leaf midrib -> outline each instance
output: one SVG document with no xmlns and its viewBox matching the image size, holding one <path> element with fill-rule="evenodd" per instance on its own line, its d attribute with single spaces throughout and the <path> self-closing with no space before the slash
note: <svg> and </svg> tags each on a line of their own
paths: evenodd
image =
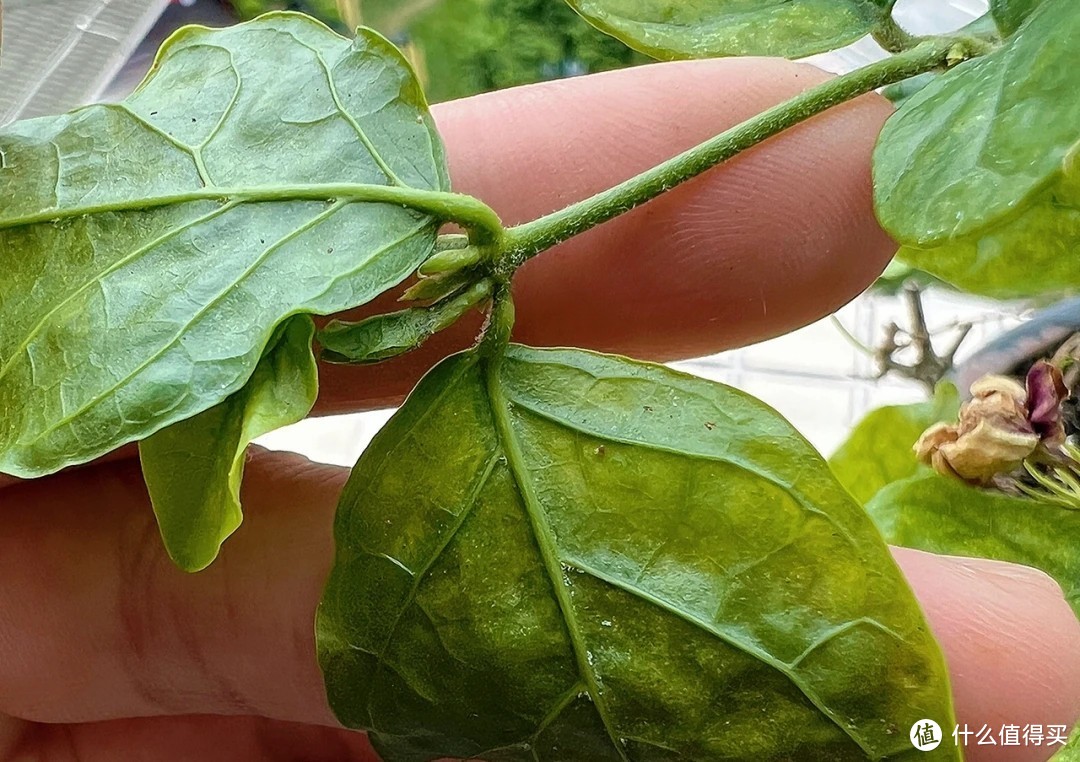
<svg viewBox="0 0 1080 762">
<path fill-rule="evenodd" d="M 202 187 L 176 193 L 124 199 L 102 203 L 48 208 L 34 213 L 0 219 L 0 230 L 102 214 L 132 211 L 146 211 L 162 207 L 206 200 L 237 204 L 287 201 L 362 202 L 395 204 L 438 217 L 446 215 L 449 207 L 458 208 L 461 219 L 445 218 L 453 221 L 483 223 L 481 217 L 491 211 L 479 200 L 453 192 L 364 183 L 317 183 L 302 184 Z M 475 219 L 464 219 L 463 212 L 471 212 Z"/>
<path fill-rule="evenodd" d="M 581 679 L 585 682 L 589 694 L 612 745 L 623 762 L 630 762 L 612 721 L 605 697 L 600 690 L 597 675 L 589 661 L 587 649 L 565 586 L 562 581 L 562 565 L 557 553 L 553 533 L 540 506 L 524 460 L 524 456 L 509 419 L 508 401 L 502 390 L 500 382 L 499 357 L 493 360 L 485 358 L 481 367 L 489 404 L 495 424 L 497 440 L 506 457 L 509 470 L 516 484 L 532 528 L 535 540 L 565 626 Z"/>
</svg>

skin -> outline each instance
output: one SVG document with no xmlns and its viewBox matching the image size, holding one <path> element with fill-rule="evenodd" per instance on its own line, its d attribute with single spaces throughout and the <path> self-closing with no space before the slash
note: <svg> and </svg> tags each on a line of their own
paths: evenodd
<svg viewBox="0 0 1080 762">
<path fill-rule="evenodd" d="M 131 447 L 99 462 L 32 483 L 0 478 L 4 522 L 0 552 L 0 760 L 313 760 L 374 759 L 362 735 L 339 729 L 326 705 L 311 638 L 314 610 L 332 558 L 331 520 L 345 472 L 284 453 L 255 452 L 249 461 L 244 487 L 245 523 L 208 572 L 186 576 L 164 555 Z M 873 221 L 869 153 L 890 107 L 871 95 L 804 124 L 623 218 L 603 226 L 529 263 L 515 282 L 519 319 L 515 337 L 530 344 L 590 346 L 658 360 L 695 356 L 777 335 L 827 314 L 856 295 L 879 273 L 895 249 Z M 820 71 L 780 61 L 747 59 L 657 65 L 482 96 L 436 108 L 457 188 L 491 202 L 507 223 L 523 222 L 609 186 L 825 78 Z M 954 559 L 898 550 L 895 554 L 919 598 L 948 659 L 960 722 L 976 728 L 1011 723 L 1071 724 L 1080 714 L 1080 627 L 1055 584 L 1039 572 L 1000 563 Z M 341 412 L 397 403 L 430 363 L 474 338 L 479 320 L 469 319 L 405 358 L 368 368 L 324 368 L 321 412 Z M 1045 760 L 1048 748 L 968 746 L 968 760 Z"/>
</svg>

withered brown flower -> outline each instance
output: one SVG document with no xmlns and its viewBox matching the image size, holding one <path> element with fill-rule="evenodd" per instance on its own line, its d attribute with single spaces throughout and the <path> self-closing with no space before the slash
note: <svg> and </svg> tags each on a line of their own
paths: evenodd
<svg viewBox="0 0 1080 762">
<path fill-rule="evenodd" d="M 1005 376 L 985 376 L 971 386 L 972 399 L 960 407 L 958 424 L 936 423 L 921 436 L 914 449 L 919 460 L 939 472 L 978 485 L 990 485 L 997 476 L 1010 473 L 1038 451 L 1051 453 L 1064 443 L 1065 435 L 1060 406 L 1068 393 L 1059 370 L 1048 362 L 1038 362 L 1028 372 L 1025 385 Z"/>
</svg>

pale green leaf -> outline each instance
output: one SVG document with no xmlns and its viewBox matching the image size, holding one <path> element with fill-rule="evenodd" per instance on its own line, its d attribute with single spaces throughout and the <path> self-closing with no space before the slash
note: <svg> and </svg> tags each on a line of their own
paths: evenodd
<svg viewBox="0 0 1080 762">
<path fill-rule="evenodd" d="M 178 566 L 192 572 L 206 568 L 216 557 L 221 545 L 241 524 L 240 490 L 247 447 L 253 439 L 307 417 L 317 397 L 317 368 L 311 348 L 315 327 L 309 316 L 290 317 L 272 339 L 253 374 L 243 388 L 209 410 L 165 428 L 139 443 L 142 469 L 167 552 Z"/>
<path fill-rule="evenodd" d="M 334 363 L 349 364 L 366 364 L 381 361 L 410 351 L 420 346 L 431 336 L 453 324 L 471 309 L 490 297 L 492 290 L 491 280 L 484 279 L 458 295 L 426 308 L 411 308 L 391 313 L 376 315 L 355 323 L 333 321 L 319 332 L 318 339 L 323 349 L 321 359 Z"/>
<path fill-rule="evenodd" d="M 878 493 L 866 507 L 889 543 L 941 554 L 994 559 L 1026 565 L 1042 570 L 1058 581 L 1074 610 L 1080 615 L 1080 512 L 1042 502 L 974 488 L 959 481 L 928 472 L 890 485 Z"/>
<path fill-rule="evenodd" d="M 592 24 L 638 50 L 661 59 L 702 58 L 718 56 L 773 55 L 796 58 L 842 47 L 873 31 L 888 15 L 891 3 L 887 0 L 724 0 L 568 0 L 569 4 Z"/>
<path fill-rule="evenodd" d="M 924 403 L 898 406 L 887 406 L 871 411 L 853 430 L 846 441 L 839 447 L 829 460 L 829 464 L 838 479 L 860 503 L 864 504 L 882 488 L 891 483 L 914 475 L 920 469 L 912 447 L 923 432 L 936 422 L 954 419 L 959 409 L 959 398 L 955 385 L 943 383 L 938 386 L 934 399 Z"/>
<path fill-rule="evenodd" d="M 471 352 L 446 360 L 428 375 L 365 452 L 344 489 L 335 525 L 336 561 L 317 618 L 319 653 L 332 706 L 345 725 L 367 729 L 387 762 L 457 757 L 508 760 L 821 760 L 921 759 L 907 739 L 907 728 L 925 716 L 950 727 L 954 723 L 943 660 L 910 591 L 870 520 L 835 480 L 817 452 L 774 410 L 736 390 L 655 366 L 576 350 L 536 350 L 514 346 L 500 363 Z"/>
<path fill-rule="evenodd" d="M 0 408 L 0 471 L 29 478 L 82 462 L 208 409 L 244 386 L 276 326 L 291 313 L 333 313 L 366 302 L 407 276 L 431 252 L 440 218 L 408 207 L 415 198 L 434 207 L 449 194 L 443 149 L 414 76 L 392 44 L 368 30 L 352 42 L 299 14 L 273 14 L 228 29 L 184 28 L 166 43 L 147 82 L 121 105 L 95 105 L 66 115 L 18 123 L 0 129 L 0 251 L 4 268 L 0 281 Z"/>
<path fill-rule="evenodd" d="M 994 296 L 1020 296 L 1080 288 L 1077 246 L 1080 241 L 1080 175 L 1075 158 L 1080 141 L 1080 78 L 1073 75 L 1080 65 L 1080 47 L 1073 43 L 1080 34 L 1080 19 L 1071 0 L 1046 0 L 1002 49 L 956 67 L 913 95 L 884 128 L 874 155 L 875 196 L 879 219 L 896 240 L 904 244 L 902 259 L 966 290 Z"/>
</svg>

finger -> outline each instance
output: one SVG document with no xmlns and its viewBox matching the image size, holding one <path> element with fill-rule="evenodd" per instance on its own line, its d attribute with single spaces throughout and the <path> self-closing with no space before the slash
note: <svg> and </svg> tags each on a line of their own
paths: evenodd
<svg viewBox="0 0 1080 762">
<path fill-rule="evenodd" d="M 136 464 L 117 462 L 76 475 L 62 474 L 38 485 L 16 485 L 5 494 L 5 532 L 0 534 L 0 612 L 0 712 L 37 721 L 80 722 L 135 716 L 200 713 L 253 715 L 332 725 L 314 653 L 312 621 L 332 555 L 331 520 L 344 475 L 340 469 L 313 466 L 295 456 L 261 452 L 249 464 L 244 496 L 248 519 L 216 565 L 194 577 L 177 571 L 163 553 Z M 961 722 L 1071 723 L 1076 716 L 1080 670 L 1080 629 L 1056 586 L 1020 567 L 978 563 L 897 551 L 948 657 Z"/>
<path fill-rule="evenodd" d="M 662 360 L 701 355 L 772 336 L 828 314 L 862 290 L 882 269 L 895 248 L 878 228 L 872 211 L 870 157 L 876 135 L 891 109 L 885 100 L 872 94 L 812 119 L 633 212 L 599 227 L 531 261 L 514 281 L 519 314 L 515 338 L 530 344 L 579 346 Z M 485 199 L 509 225 L 531 220 L 608 188 L 828 78 L 818 69 L 774 59 L 722 59 L 655 65 L 498 92 L 436 107 L 435 116 L 447 144 L 455 189 Z M 421 351 L 371 368 L 325 368 L 321 410 L 325 412 L 397 404 L 423 371 L 445 354 L 468 345 L 476 335 L 480 321 L 475 316 L 436 338 Z M 391 295 L 363 312 L 400 309 Z"/>
<path fill-rule="evenodd" d="M 958 559 L 899 549 L 894 554 L 921 601 L 934 632 L 941 643 L 950 669 L 959 722 L 976 734 L 986 725 L 1000 745 L 979 744 L 976 735 L 967 738 L 965 758 L 970 762 L 1046 760 L 1054 749 L 1041 745 L 1001 746 L 1001 734 L 1004 725 L 1072 726 L 1080 715 L 1080 625 L 1055 582 L 1040 572 L 1025 567 L 979 559 Z"/>
<path fill-rule="evenodd" d="M 4 530 L 0 537 L 0 665 L 0 714 L 46 723 L 80 723 L 140 716 L 199 714 L 250 715 L 324 725 L 335 724 L 325 701 L 313 643 L 314 610 L 333 551 L 330 522 L 346 474 L 340 469 L 313 465 L 301 457 L 257 452 L 247 465 L 244 486 L 245 524 L 208 571 L 192 576 L 179 571 L 164 553 L 137 459 L 118 460 L 3 489 Z"/>
<path fill-rule="evenodd" d="M 171 718 L 143 718 L 71 725 L 24 724 L 18 736 L 5 748 L 0 745 L 0 762 L 18 762 L 25 760 L 96 762 L 191 762 L 296 762 L 379 762 L 365 735 L 338 729 L 267 720 L 257 717 L 186 716 Z"/>
</svg>

